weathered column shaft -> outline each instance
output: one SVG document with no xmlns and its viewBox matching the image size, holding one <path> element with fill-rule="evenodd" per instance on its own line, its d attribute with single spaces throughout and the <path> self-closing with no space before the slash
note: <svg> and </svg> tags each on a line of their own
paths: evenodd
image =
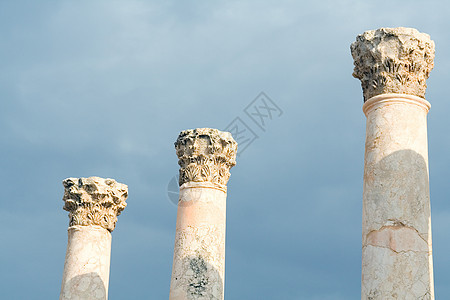
<svg viewBox="0 0 450 300">
<path fill-rule="evenodd" d="M 99 226 L 72 226 L 68 228 L 68 243 L 65 261 L 62 284 L 62 290 L 60 299 L 107 299 L 107 295 L 109 279 L 111 243 L 111 235 L 109 231 Z"/>
<path fill-rule="evenodd" d="M 361 299 L 434 299 L 429 188 L 428 167 L 427 125 L 426 118 L 430 105 L 424 98 L 426 81 L 433 66 L 434 44 L 427 35 L 410 28 L 383 28 L 375 31 L 369 31 L 359 36 L 351 48 L 355 64 L 354 76 L 360 79 L 363 88 L 365 101 L 363 110 L 367 118 L 364 175 L 362 233 L 362 280 Z"/>
<path fill-rule="evenodd" d="M 229 133 L 207 128 L 182 131 L 175 145 L 179 159 L 180 171 L 180 197 L 178 205 L 176 232 L 172 275 L 169 300 L 213 299 L 224 300 L 225 250 L 226 201 L 226 185 L 230 175 L 229 170 L 235 163 L 237 144 Z"/>
<path fill-rule="evenodd" d="M 432 288 L 431 229 L 428 172 L 426 116 L 429 107 L 427 102 L 421 98 L 407 95 L 393 95 L 387 94 L 374 97 L 365 103 L 367 118 L 367 127 L 363 194 L 362 279 L 364 299 L 394 299 L 395 295 L 401 299 L 417 299 L 428 294 L 429 298 L 433 293 Z"/>
<path fill-rule="evenodd" d="M 97 299 L 106 300 L 108 292 L 111 248 L 111 233 L 114 229 L 117 217 L 126 206 L 127 186 L 110 179 L 104 179 L 95 177 L 77 179 L 69 178 L 63 181 L 65 192 L 63 199 L 65 203 L 64 209 L 69 211 L 70 224 L 68 230 L 68 243 L 64 267 L 60 300 L 88 300 Z"/>
</svg>

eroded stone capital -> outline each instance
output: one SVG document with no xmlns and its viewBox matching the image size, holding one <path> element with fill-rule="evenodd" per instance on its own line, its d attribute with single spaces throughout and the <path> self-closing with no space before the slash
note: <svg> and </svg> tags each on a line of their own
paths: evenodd
<svg viewBox="0 0 450 300">
<path fill-rule="evenodd" d="M 354 61 L 354 69 L 353 76 L 361 80 L 361 84 L 364 96 L 364 101 L 381 94 L 390 93 L 408 94 L 425 98 L 426 85 L 426 81 L 434 65 L 435 47 L 433 42 L 428 34 L 422 33 L 412 28 L 397 27 L 399 28 L 383 28 L 367 31 L 362 34 L 357 36 L 356 40 L 351 46 L 351 51 Z"/>
<path fill-rule="evenodd" d="M 70 223 L 69 226 L 80 225 L 86 226 L 89 225 L 98 225 L 112 232 L 114 230 L 118 215 L 123 211 L 126 206 L 126 201 L 128 194 L 128 186 L 117 182 L 113 179 L 105 179 L 97 177 L 90 177 L 88 178 L 68 178 L 63 181 L 63 185 L 65 189 L 63 200 L 65 202 L 64 209 L 69 212 Z"/>
<path fill-rule="evenodd" d="M 236 163 L 237 144 L 229 132 L 222 132 L 216 129 L 204 128 L 195 129 L 182 131 L 179 135 L 175 145 L 177 155 L 179 159 L 180 171 L 179 183 L 181 187 L 182 183 L 190 182 L 210 182 L 225 186 L 229 179 L 230 175 L 229 171 Z"/>
</svg>

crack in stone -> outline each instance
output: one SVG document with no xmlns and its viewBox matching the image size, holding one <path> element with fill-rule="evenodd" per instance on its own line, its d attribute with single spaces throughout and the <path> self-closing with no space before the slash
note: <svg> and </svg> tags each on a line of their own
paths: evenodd
<svg viewBox="0 0 450 300">
<path fill-rule="evenodd" d="M 380 248 L 387 249 L 397 254 L 404 254 L 412 252 L 413 253 L 426 253 L 431 254 L 431 251 L 427 251 L 413 250 L 405 250 L 397 251 L 389 247 L 385 246 L 370 244 L 366 244 L 368 245 L 365 245 L 361 248 L 364 249 L 368 247 L 366 246 L 371 246 L 376 248 Z"/>
<path fill-rule="evenodd" d="M 385 229 L 391 228 L 395 230 L 402 228 L 405 228 L 410 229 L 416 232 L 419 238 L 423 240 L 428 246 L 429 244 L 428 242 L 417 229 L 412 226 L 407 225 L 403 222 L 399 220 L 393 219 L 388 219 L 388 224 L 386 225 L 381 226 L 379 229 L 375 229 L 370 231 L 366 234 L 366 239 L 367 239 L 369 235 L 373 234 L 375 232 L 380 232 L 384 230 Z"/>
</svg>

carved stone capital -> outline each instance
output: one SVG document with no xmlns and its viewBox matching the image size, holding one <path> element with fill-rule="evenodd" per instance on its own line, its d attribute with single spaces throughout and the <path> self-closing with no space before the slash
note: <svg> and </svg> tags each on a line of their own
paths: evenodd
<svg viewBox="0 0 450 300">
<path fill-rule="evenodd" d="M 356 40 L 351 46 L 351 51 L 354 61 L 354 68 L 353 77 L 360 79 L 365 101 L 375 96 L 388 93 L 408 94 L 425 98 L 426 85 L 426 81 L 434 65 L 435 47 L 433 42 L 428 34 L 422 33 L 412 28 L 397 27 L 399 28 L 384 28 L 367 31 L 362 34 L 357 36 Z"/>
<path fill-rule="evenodd" d="M 65 189 L 63 200 L 65 202 L 64 209 L 69 212 L 70 223 L 69 226 L 80 225 L 86 226 L 89 225 L 98 225 L 112 232 L 114 230 L 118 215 L 123 211 L 126 206 L 126 201 L 128 194 L 128 189 L 127 185 L 119 183 L 112 179 L 105 179 L 97 177 L 91 177 L 87 178 L 68 178 L 63 181 L 63 185 Z"/>
<path fill-rule="evenodd" d="M 230 170 L 236 163 L 237 144 L 229 132 L 222 132 L 216 129 L 204 128 L 197 128 L 197 129 L 181 131 L 175 144 L 176 153 L 179 159 L 180 170 L 179 183 L 180 187 L 183 183 L 190 182 L 210 182 L 218 184 L 225 187 L 230 177 Z"/>
</svg>

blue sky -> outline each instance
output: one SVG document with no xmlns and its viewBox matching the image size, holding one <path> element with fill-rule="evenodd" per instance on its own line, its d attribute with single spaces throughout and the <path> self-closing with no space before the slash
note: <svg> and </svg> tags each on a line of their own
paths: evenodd
<svg viewBox="0 0 450 300">
<path fill-rule="evenodd" d="M 448 185 L 450 174 L 449 104 L 447 92 L 450 46 L 448 34 L 450 1 L 286 1 L 26 1 L 0 0 L 0 177 L 2 196 L 0 203 L 0 285 L 3 299 L 58 299 L 67 240 L 68 216 L 62 209 L 63 179 L 67 177 L 109 176 L 129 186 L 128 206 L 119 218 L 113 237 L 109 299 L 168 299 L 177 208 L 167 197 L 167 185 L 179 169 L 173 143 L 181 130 L 199 127 L 224 128 L 238 116 L 259 136 L 239 157 L 228 185 L 227 222 L 226 299 L 310 299 L 324 300 L 359 299 L 360 293 L 362 183 L 365 129 L 360 82 L 351 76 L 353 65 L 349 47 L 357 35 L 367 30 L 383 27 L 414 27 L 431 35 L 436 44 L 435 67 L 428 82 L 427 99 L 433 104 L 428 118 L 430 174 L 436 298 L 443 299 L 450 295 L 450 207 Z M 263 90 L 284 112 L 272 120 L 263 132 L 246 116 L 244 109 Z"/>
</svg>

